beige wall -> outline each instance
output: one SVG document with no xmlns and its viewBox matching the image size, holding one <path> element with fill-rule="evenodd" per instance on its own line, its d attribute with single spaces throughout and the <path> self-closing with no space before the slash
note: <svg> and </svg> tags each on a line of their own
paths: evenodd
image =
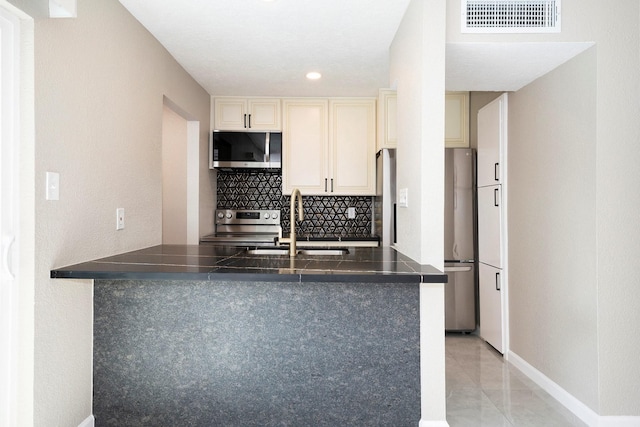
<svg viewBox="0 0 640 427">
<path fill-rule="evenodd" d="M 640 193 L 637 189 L 640 178 L 640 152 L 637 147 L 639 141 L 640 93 L 640 4 L 635 0 L 622 0 L 614 6 L 597 0 L 566 0 L 562 2 L 562 32 L 558 34 L 478 35 L 460 33 L 460 1 L 447 0 L 447 42 L 596 42 L 594 48 L 512 95 L 510 101 L 509 180 L 509 237 L 510 335 L 512 351 L 602 416 L 625 415 L 640 416 L 640 394 L 638 390 L 640 338 L 629 329 L 640 322 L 640 273 L 636 267 L 640 251 L 640 228 L 633 226 L 639 221 Z M 532 232 L 524 226 L 530 226 L 539 233 L 534 241 Z M 552 185 L 553 194 L 541 189 Z"/>
<path fill-rule="evenodd" d="M 513 351 L 584 403 L 595 410 L 598 406 L 597 290 L 596 265 L 596 105 L 596 49 L 592 48 L 509 97 L 509 256 L 510 346 Z"/>
<path fill-rule="evenodd" d="M 163 109 L 162 134 L 162 244 L 187 244 L 187 121 L 177 113 L 165 105 Z"/>
<path fill-rule="evenodd" d="M 78 4 L 78 19 L 35 20 L 35 122 L 36 128 L 35 191 L 35 426 L 76 426 L 91 414 L 92 378 L 92 285 L 90 281 L 47 279 L 51 268 L 115 254 L 160 243 L 162 230 L 162 162 L 161 155 L 163 100 L 165 96 L 200 123 L 200 152 L 207 154 L 210 97 L 133 17 L 115 0 L 80 0 Z M 60 172 L 60 201 L 45 201 L 44 191 L 45 171 Z M 115 231 L 115 210 L 123 206 L 126 213 L 125 230 Z M 208 185 L 206 168 L 201 183 L 204 188 Z"/>
</svg>

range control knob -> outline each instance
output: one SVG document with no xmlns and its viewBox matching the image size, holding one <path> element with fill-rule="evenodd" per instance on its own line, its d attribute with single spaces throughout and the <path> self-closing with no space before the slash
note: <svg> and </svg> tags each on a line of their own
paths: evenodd
<svg viewBox="0 0 640 427">
<path fill-rule="evenodd" d="M 226 216 L 227 219 L 232 219 L 232 213 L 227 213 Z"/>
<path fill-rule="evenodd" d="M 218 211 L 217 216 L 219 219 L 223 219 L 224 218 L 224 214 L 223 212 L 219 212 Z"/>
<path fill-rule="evenodd" d="M 271 216 L 274 220 L 278 218 L 278 213 L 274 212 Z"/>
<path fill-rule="evenodd" d="M 271 217 L 270 212 L 269 214 L 268 212 L 264 214 L 264 219 L 270 219 Z"/>
</svg>

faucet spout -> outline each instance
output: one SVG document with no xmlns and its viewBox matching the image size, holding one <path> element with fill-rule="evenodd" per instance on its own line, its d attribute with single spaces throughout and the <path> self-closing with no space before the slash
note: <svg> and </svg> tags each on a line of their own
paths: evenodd
<svg viewBox="0 0 640 427">
<path fill-rule="evenodd" d="M 301 193 L 299 189 L 295 188 L 291 193 L 290 204 L 290 210 L 291 214 L 290 223 L 290 234 L 289 238 L 280 239 L 280 242 L 285 243 L 289 243 L 289 253 L 290 257 L 295 257 L 297 253 L 297 241 L 295 225 L 296 217 L 296 209 L 295 211 L 296 199 L 298 204 L 298 213 L 297 218 L 300 222 L 304 219 L 302 199 Z"/>
</svg>

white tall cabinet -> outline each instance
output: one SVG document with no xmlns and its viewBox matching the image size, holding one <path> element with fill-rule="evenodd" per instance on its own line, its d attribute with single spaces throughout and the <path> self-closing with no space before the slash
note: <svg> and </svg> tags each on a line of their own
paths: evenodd
<svg viewBox="0 0 640 427">
<path fill-rule="evenodd" d="M 507 106 L 507 94 L 504 94 L 478 111 L 478 146 L 477 150 L 478 222 L 479 295 L 480 315 L 480 336 L 501 353 L 505 352 L 508 344 L 507 299 L 507 259 L 506 244 L 507 240 L 506 211 Z"/>
<path fill-rule="evenodd" d="M 324 99 L 302 98 L 283 99 L 283 194 L 290 194 L 294 188 L 298 188 L 303 195 L 375 195 L 376 103 L 375 98 L 334 98 Z"/>
</svg>

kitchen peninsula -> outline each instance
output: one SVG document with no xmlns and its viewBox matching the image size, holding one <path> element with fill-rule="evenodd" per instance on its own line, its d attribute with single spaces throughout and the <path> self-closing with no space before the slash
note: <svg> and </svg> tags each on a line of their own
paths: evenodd
<svg viewBox="0 0 640 427">
<path fill-rule="evenodd" d="M 161 245 L 50 271 L 52 278 L 94 279 L 94 413 L 97 425 L 240 425 L 244 426 L 303 425 L 418 425 L 421 414 L 421 357 L 429 357 L 430 347 L 421 344 L 421 286 L 446 282 L 446 275 L 433 267 L 421 265 L 390 248 L 352 248 L 344 255 L 300 255 L 296 257 L 252 254 L 238 247 Z"/>
</svg>

